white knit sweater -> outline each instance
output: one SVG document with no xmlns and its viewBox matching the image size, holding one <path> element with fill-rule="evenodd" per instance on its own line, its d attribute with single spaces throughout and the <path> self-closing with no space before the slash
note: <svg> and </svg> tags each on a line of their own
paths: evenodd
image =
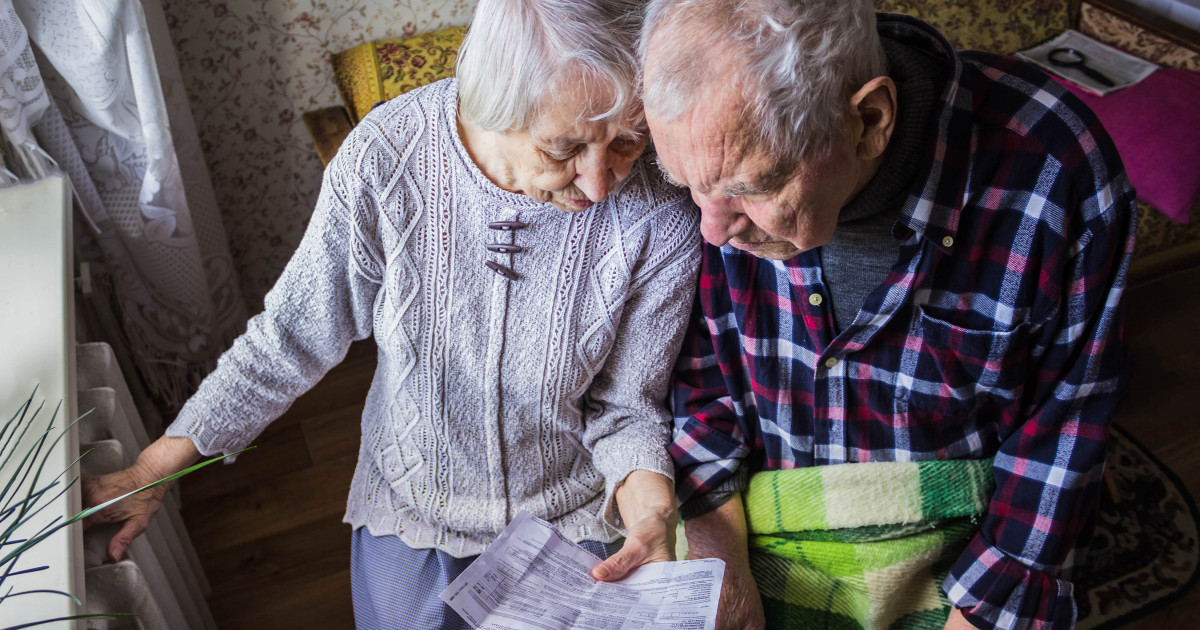
<svg viewBox="0 0 1200 630">
<path fill-rule="evenodd" d="M 603 202 L 575 215 L 498 188 L 471 162 L 457 132 L 457 83 L 449 79 L 421 88 L 377 108 L 356 127 L 326 171 L 320 196 L 305 237 L 258 314 L 166 432 L 191 438 L 204 455 L 232 452 L 246 445 L 345 356 L 350 342 L 373 334 L 379 347 L 379 364 L 365 405 L 359 456 L 344 521 L 378 535 L 397 535 L 412 548 L 437 548 L 458 557 L 479 554 L 522 508 L 550 521 L 574 540 L 615 541 L 620 526 L 611 504 L 612 493 L 629 472 L 643 468 L 674 478 L 669 454 L 670 416 L 664 406 L 668 379 L 692 303 L 700 250 L 698 215 L 683 191 L 667 186 L 646 159 L 640 160 L 620 189 Z M 529 226 L 509 231 L 488 228 L 495 221 L 521 221 Z M 488 251 L 487 243 L 518 244 L 519 254 Z M 518 275 L 510 280 L 484 265 L 490 260 Z"/>
</svg>

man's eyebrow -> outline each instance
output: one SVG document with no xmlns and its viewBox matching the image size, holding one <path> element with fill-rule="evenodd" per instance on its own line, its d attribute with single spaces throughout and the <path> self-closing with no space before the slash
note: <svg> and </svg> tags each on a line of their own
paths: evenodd
<svg viewBox="0 0 1200 630">
<path fill-rule="evenodd" d="M 781 170 L 773 170 L 757 178 L 754 183 L 740 182 L 735 183 L 726 188 L 723 196 L 729 198 L 750 195 L 763 195 L 778 191 L 786 182 L 788 178 L 787 173 Z"/>
<path fill-rule="evenodd" d="M 768 193 L 773 190 L 761 184 L 750 184 L 743 182 L 738 182 L 728 186 L 722 195 L 726 198 L 730 198 L 751 195 L 759 195 Z"/>
</svg>

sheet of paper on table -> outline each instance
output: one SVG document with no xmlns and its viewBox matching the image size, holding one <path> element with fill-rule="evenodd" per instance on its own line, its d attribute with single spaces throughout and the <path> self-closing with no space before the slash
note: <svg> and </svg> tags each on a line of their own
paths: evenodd
<svg viewBox="0 0 1200 630">
<path fill-rule="evenodd" d="M 725 564 L 715 559 L 645 564 L 619 583 L 596 582 L 589 573 L 601 560 L 566 538 L 548 523 L 523 510 L 488 549 L 439 595 L 441 599 L 479 630 L 650 630 L 713 630 Z"/>
<path fill-rule="evenodd" d="M 1080 32 L 1070 29 L 1039 45 L 1017 52 L 1016 56 L 1100 96 L 1132 85 L 1144 79 L 1157 69 L 1157 65 L 1098 41 Z M 1106 86 L 1090 77 L 1079 67 L 1065 67 L 1051 62 L 1050 53 L 1057 49 L 1073 49 L 1086 56 L 1082 63 L 1107 77 L 1114 85 Z"/>
</svg>

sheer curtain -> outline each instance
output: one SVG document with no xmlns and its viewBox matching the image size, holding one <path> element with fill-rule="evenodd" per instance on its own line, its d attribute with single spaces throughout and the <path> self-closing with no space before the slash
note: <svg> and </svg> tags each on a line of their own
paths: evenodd
<svg viewBox="0 0 1200 630">
<path fill-rule="evenodd" d="M 34 180 L 47 170 L 61 169 L 73 183 L 79 219 L 75 231 L 76 259 L 84 264 L 84 318 L 91 333 L 114 346 L 126 372 L 135 370 L 155 408 L 172 416 L 244 325 L 245 309 L 159 0 L 0 0 L 0 116 L 6 141 L 4 181 Z"/>
</svg>

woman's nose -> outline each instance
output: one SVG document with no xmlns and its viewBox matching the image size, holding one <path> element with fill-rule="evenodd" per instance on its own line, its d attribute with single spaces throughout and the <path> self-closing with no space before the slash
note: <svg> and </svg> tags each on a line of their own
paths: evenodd
<svg viewBox="0 0 1200 630">
<path fill-rule="evenodd" d="M 603 156 L 585 157 L 578 168 L 574 182 L 579 189 L 593 202 L 600 202 L 607 198 L 615 183 L 616 177 L 613 171 L 613 166 L 608 158 Z"/>
</svg>

